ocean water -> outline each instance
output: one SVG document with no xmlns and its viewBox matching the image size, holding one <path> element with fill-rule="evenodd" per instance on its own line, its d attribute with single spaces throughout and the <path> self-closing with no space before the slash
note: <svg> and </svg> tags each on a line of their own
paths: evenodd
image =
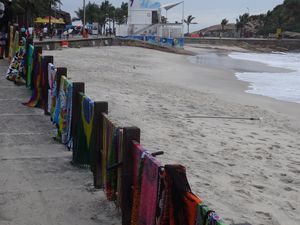
<svg viewBox="0 0 300 225">
<path fill-rule="evenodd" d="M 234 52 L 229 54 L 229 57 L 235 59 L 252 61 L 259 62 L 266 64 L 273 67 L 283 68 L 291 70 L 291 72 L 281 73 L 268 73 L 264 72 L 260 73 L 248 72 L 239 72 L 235 74 L 239 80 L 245 81 L 250 83 L 249 88 L 246 92 L 270 97 L 280 100 L 291 102 L 300 103 L 300 53 L 269 53 L 271 54 L 263 53 L 240 53 Z"/>
</svg>

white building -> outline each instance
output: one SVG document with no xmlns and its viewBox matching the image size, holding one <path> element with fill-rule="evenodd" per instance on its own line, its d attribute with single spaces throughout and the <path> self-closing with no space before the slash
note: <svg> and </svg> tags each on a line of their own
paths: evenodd
<svg viewBox="0 0 300 225">
<path fill-rule="evenodd" d="M 182 4 L 183 7 L 184 2 L 180 2 L 166 5 L 162 5 L 158 2 L 154 2 L 153 0 L 128 0 L 128 15 L 127 24 L 121 25 L 117 28 L 117 36 L 157 36 L 167 38 L 179 38 L 183 37 L 183 25 L 184 13 L 182 16 L 182 22 L 174 24 L 166 23 L 162 23 L 161 18 L 161 11 L 164 10 L 168 11 L 170 9 L 176 6 Z"/>
</svg>

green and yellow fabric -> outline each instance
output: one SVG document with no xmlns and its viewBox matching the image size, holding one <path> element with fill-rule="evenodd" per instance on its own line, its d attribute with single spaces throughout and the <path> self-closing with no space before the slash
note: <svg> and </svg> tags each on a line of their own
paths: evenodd
<svg viewBox="0 0 300 225">
<path fill-rule="evenodd" d="M 94 111 L 94 102 L 89 98 L 82 93 L 80 93 L 79 103 L 80 105 L 80 109 L 79 114 L 77 120 L 77 133 L 76 140 L 74 140 L 73 159 L 73 163 L 77 165 L 88 166 L 90 166 L 90 161 L 91 151 L 93 146 L 91 143 L 91 138 L 93 129 Z"/>
</svg>

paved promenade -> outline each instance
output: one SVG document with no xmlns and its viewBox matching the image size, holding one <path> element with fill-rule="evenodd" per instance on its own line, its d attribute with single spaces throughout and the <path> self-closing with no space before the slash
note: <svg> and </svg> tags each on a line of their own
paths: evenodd
<svg viewBox="0 0 300 225">
<path fill-rule="evenodd" d="M 24 106 L 20 103 L 29 101 L 30 93 L 25 87 L 17 87 L 11 82 L 5 80 L 4 74 L 7 68 L 7 62 L 0 59 L 0 70 L 1 74 L 0 79 L 0 225 L 69 225 L 116 224 L 120 224 L 114 205 L 107 202 L 102 191 L 94 191 L 92 183 L 92 174 L 90 171 L 76 168 L 71 165 L 71 153 L 63 145 L 59 144 L 51 139 L 51 134 L 53 129 L 49 117 L 43 115 L 43 111 L 39 109 L 35 109 Z"/>
</svg>

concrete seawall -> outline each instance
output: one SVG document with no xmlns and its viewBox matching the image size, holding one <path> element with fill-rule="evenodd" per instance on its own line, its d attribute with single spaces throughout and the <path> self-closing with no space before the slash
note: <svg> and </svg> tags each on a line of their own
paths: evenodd
<svg viewBox="0 0 300 225">
<path fill-rule="evenodd" d="M 77 39 L 71 39 L 67 40 L 63 39 L 56 39 L 40 41 L 35 41 L 34 44 L 35 46 L 39 46 L 43 48 L 45 50 L 54 50 L 62 48 L 62 43 L 67 41 L 68 43 L 68 47 L 72 48 L 87 47 L 113 46 L 125 46 L 140 47 L 157 50 L 172 53 L 188 55 L 192 55 L 193 53 L 185 50 L 183 49 L 165 46 L 158 45 L 138 40 L 128 39 L 122 39 L 114 37 L 97 37 L 99 38 Z"/>
<path fill-rule="evenodd" d="M 271 49 L 281 51 L 300 51 L 300 39 L 284 39 L 280 40 L 274 39 L 269 39 L 247 38 L 242 38 L 240 39 L 232 38 L 186 38 L 184 43 L 191 44 L 198 44 L 213 45 L 217 45 L 238 46 L 248 48 L 252 48 L 256 50 L 263 49 Z"/>
<path fill-rule="evenodd" d="M 69 47 L 73 48 L 84 47 L 114 46 L 130 46 L 141 47 L 163 51 L 173 53 L 190 55 L 192 53 L 182 49 L 158 45 L 145 42 L 137 40 L 125 39 L 121 39 L 113 37 L 97 37 L 99 38 L 79 39 L 72 39 L 66 40 L 64 39 L 60 40 L 58 39 L 39 41 L 34 42 L 34 45 L 43 47 L 44 50 L 51 50 L 60 49 L 63 41 L 67 41 Z M 248 49 L 252 49 L 256 51 L 269 51 L 273 50 L 282 51 L 300 51 L 300 39 L 285 39 L 281 40 L 271 39 L 244 38 L 241 39 L 225 38 L 186 38 L 185 40 L 186 44 L 195 44 L 212 45 L 210 46 L 218 45 L 233 46 L 237 46 Z"/>
</svg>

